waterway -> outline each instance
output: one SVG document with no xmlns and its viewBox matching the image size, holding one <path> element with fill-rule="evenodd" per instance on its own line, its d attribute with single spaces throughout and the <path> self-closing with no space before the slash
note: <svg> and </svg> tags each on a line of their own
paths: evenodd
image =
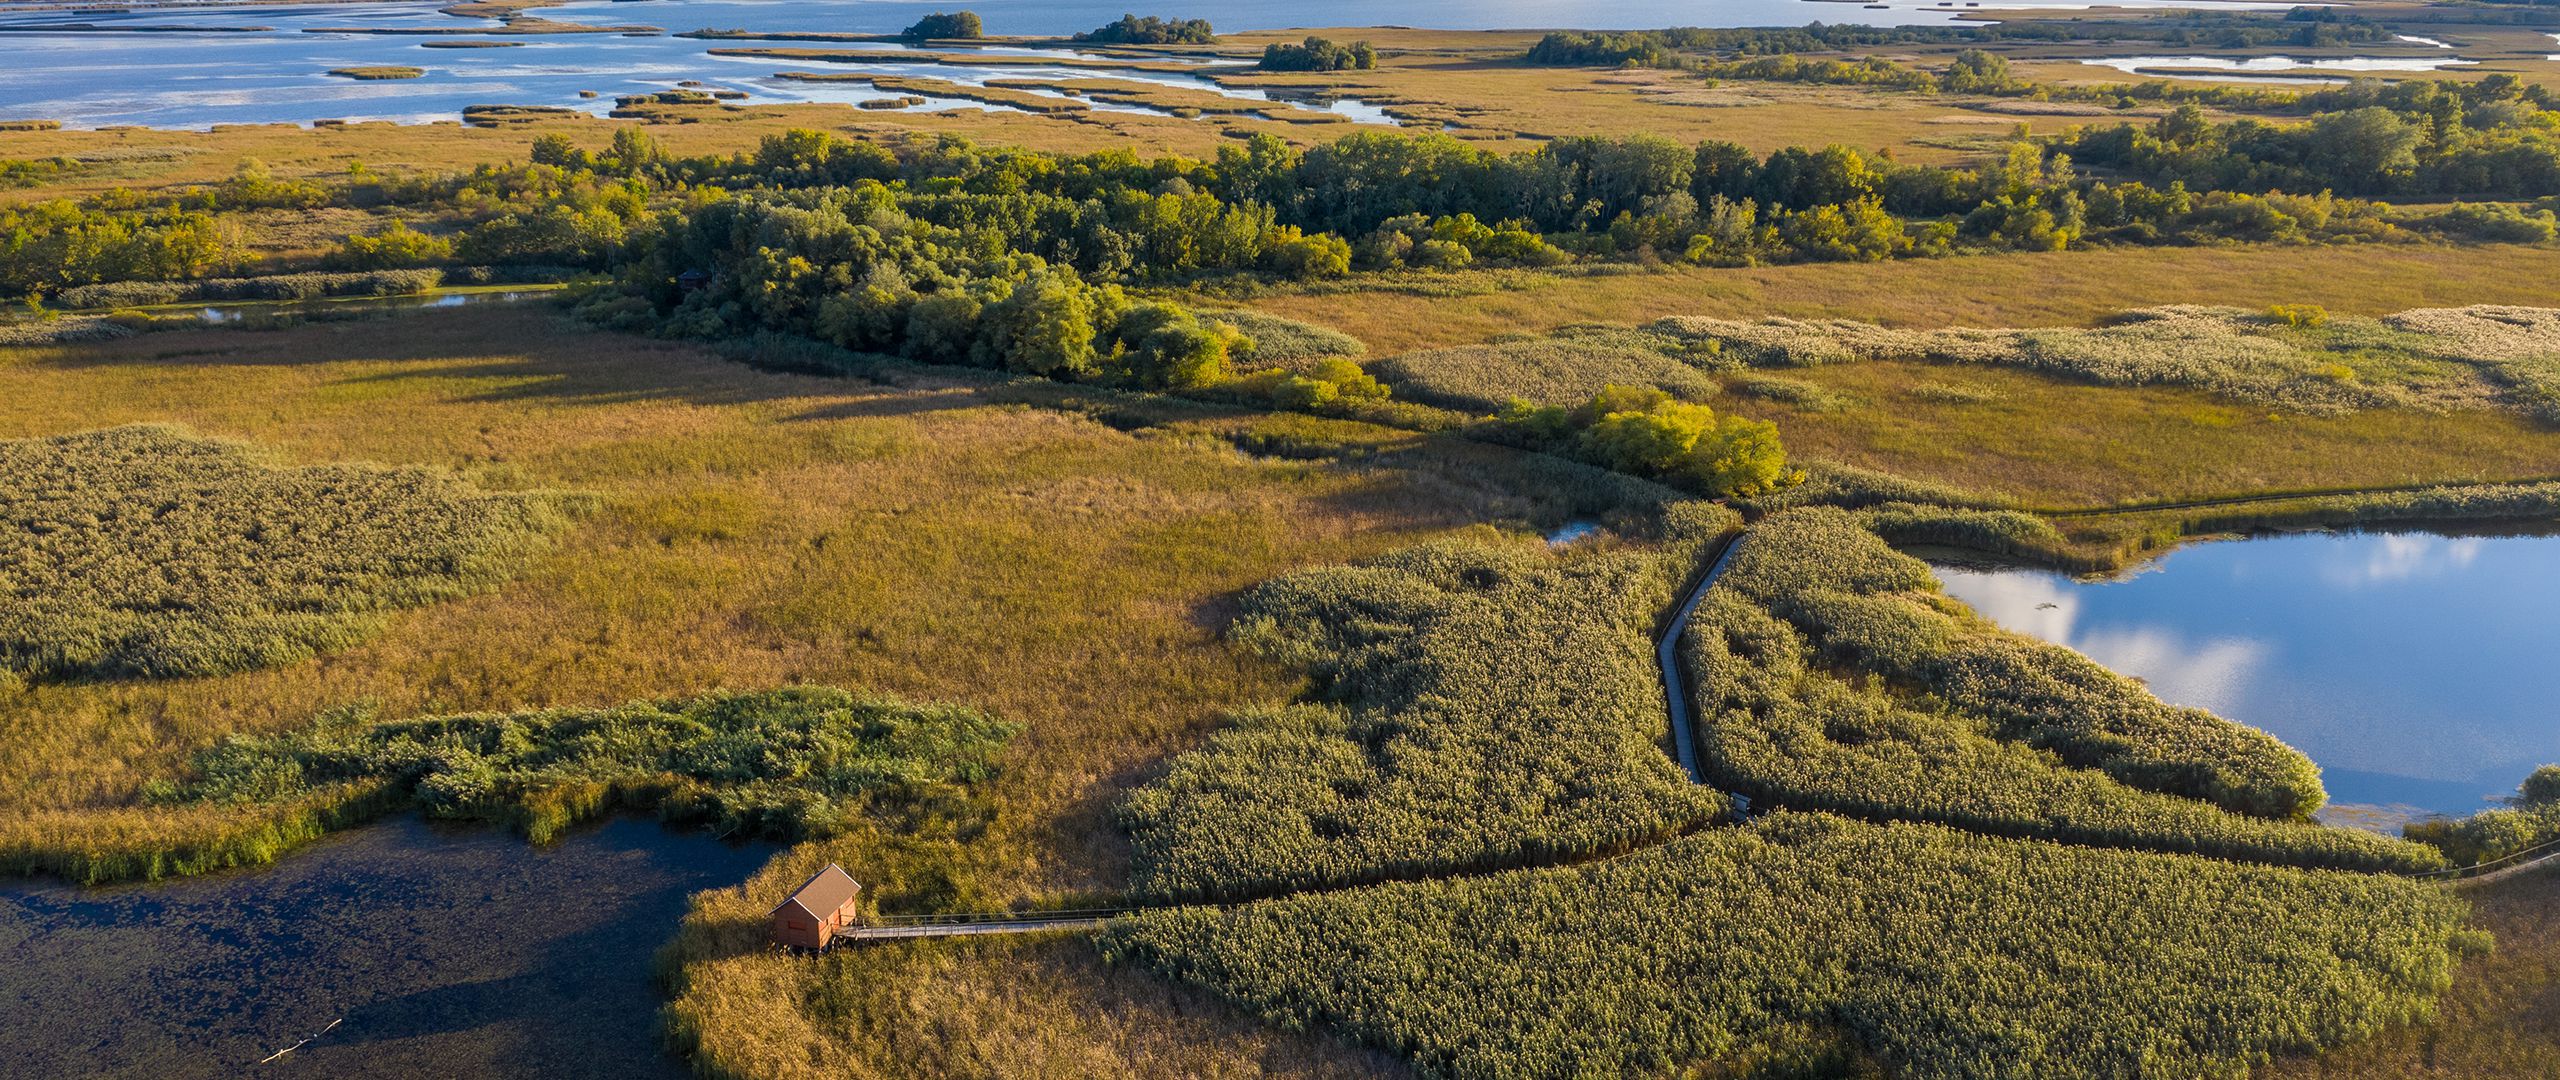
<svg viewBox="0 0 2560 1080">
<path fill-rule="evenodd" d="M 1938 565 L 1947 591 L 2005 627 L 2079 650 L 2119 672 L 2142 679 L 2165 700 L 2198 707 L 2267 730 L 2313 758 L 2340 813 L 2387 821 L 2423 813 L 2468 814 L 2506 796 L 2538 765 L 2560 761 L 2560 603 L 2560 536 L 2345 532 L 2296 534 L 2187 545 L 2125 576 L 2095 581 L 2017 567 Z"/>
<path fill-rule="evenodd" d="M 783 80 L 775 75 L 794 68 L 929 77 L 975 86 L 991 78 L 1056 80 L 1103 77 L 1160 83 L 1255 101 L 1267 97 L 1183 73 L 928 64 L 829 65 L 795 60 L 710 55 L 713 47 L 828 47 L 824 43 L 705 40 L 674 35 L 699 29 L 888 34 L 947 4 L 888 0 L 586 0 L 533 11 L 541 19 L 600 27 L 650 26 L 647 31 L 494 36 L 501 22 L 442 15 L 428 2 L 149 8 L 0 2 L 0 119 L 51 119 L 79 129 L 119 125 L 191 129 L 227 124 L 384 120 L 409 123 L 455 120 L 470 105 L 539 105 L 605 113 L 617 98 L 685 86 L 746 93 L 750 102 L 855 104 L 900 96 L 857 84 Z M 1789 26 L 1818 21 L 1897 25 L 1948 22 L 1967 12 L 2089 6 L 2076 0 L 1990 0 L 1957 4 L 1901 0 L 1881 6 L 1806 0 L 1601 0 L 1586 4 L 1553 0 L 1410 0 L 1386 6 L 1335 0 L 1290 3 L 1220 0 L 1183 8 L 1225 30 L 1394 24 L 1454 29 L 1566 27 Z M 1109 23 L 1127 9 L 1122 0 L 991 0 L 971 4 L 995 35 L 1064 35 Z M 420 67 L 418 79 L 361 81 L 327 75 L 332 68 Z M 1375 106 L 1355 101 L 1315 105 L 1372 125 L 1395 122 Z M 1003 108 L 957 98 L 930 98 L 917 111 Z M 434 47 L 459 40 L 501 42 L 490 48 Z M 1088 102 L 1101 111 L 1148 111 L 1141 106 Z M 2120 0 L 2116 6 L 2166 6 L 2168 0 Z M 2280 7 L 2276 4 L 2220 3 L 2217 8 Z M 96 32 L 118 27 L 156 32 Z"/>
</svg>

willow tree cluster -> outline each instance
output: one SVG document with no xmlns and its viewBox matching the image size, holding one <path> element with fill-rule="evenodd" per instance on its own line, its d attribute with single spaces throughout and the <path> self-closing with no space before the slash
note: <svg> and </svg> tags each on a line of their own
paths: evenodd
<svg viewBox="0 0 2560 1080">
<path fill-rule="evenodd" d="M 1499 436 L 1534 447 L 1567 454 L 1628 474 L 1659 479 L 1678 487 L 1714 496 L 1762 495 L 1803 477 L 1788 468 L 1775 424 L 1719 413 L 1704 404 L 1680 400 L 1658 388 L 1608 385 L 1578 407 L 1540 406 L 1515 398 L 1494 418 Z"/>
</svg>

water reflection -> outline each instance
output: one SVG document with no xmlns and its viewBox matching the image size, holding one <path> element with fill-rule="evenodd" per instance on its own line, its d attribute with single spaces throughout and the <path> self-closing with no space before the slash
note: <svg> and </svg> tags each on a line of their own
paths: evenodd
<svg viewBox="0 0 2560 1080">
<path fill-rule="evenodd" d="M 411 817 L 325 840 L 268 870 L 106 890 L 23 884 L 0 888 L 0 1009 L 11 1019 L 2 1076 L 522 1077 L 679 1080 L 687 1071 L 658 1049 L 652 955 L 674 932 L 693 891 L 738 883 L 772 855 L 770 846 L 738 846 L 636 820 L 617 820 L 540 850 L 497 830 L 434 828 Z M 327 1035 L 269 1067 L 253 1063 L 335 1019 L 345 1021 Z"/>
<path fill-rule="evenodd" d="M 2206 708 L 2282 737 L 2322 765 L 2333 800 L 2348 804 L 2405 804 L 2439 812 L 2466 813 L 2511 790 L 2537 764 L 2560 760 L 2560 723 L 2550 704 L 2560 698 L 2560 672 L 2548 659 L 2560 648 L 2560 537 L 2399 534 L 2300 535 L 2188 546 L 2128 578 L 2088 583 L 2045 571 L 1940 565 L 1947 591 L 2005 627 L 2077 649 L 2111 668 L 2142 679 L 2165 700 Z"/>
</svg>

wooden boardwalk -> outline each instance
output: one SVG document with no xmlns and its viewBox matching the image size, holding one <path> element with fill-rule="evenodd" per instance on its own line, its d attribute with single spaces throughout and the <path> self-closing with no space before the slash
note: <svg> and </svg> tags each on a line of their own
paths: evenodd
<svg viewBox="0 0 2560 1080">
<path fill-rule="evenodd" d="M 1053 931 L 1085 931 L 1101 928 L 1115 913 L 1052 917 L 991 917 L 980 919 L 881 923 L 847 928 L 837 931 L 832 939 L 834 943 L 902 940 L 982 935 L 1031 933 Z"/>
</svg>

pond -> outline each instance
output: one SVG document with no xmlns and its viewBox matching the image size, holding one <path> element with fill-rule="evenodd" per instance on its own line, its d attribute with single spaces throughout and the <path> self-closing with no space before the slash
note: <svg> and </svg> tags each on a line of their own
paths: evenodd
<svg viewBox="0 0 2560 1080">
<path fill-rule="evenodd" d="M 2142 679 L 2163 699 L 2206 709 L 2275 734 L 2321 764 L 2338 820 L 2383 825 L 2422 812 L 2465 815 L 2509 794 L 2539 763 L 2560 762 L 2560 555 L 2560 536 L 2451 535 L 2406 532 L 2297 534 L 2187 545 L 2125 577 L 2091 582 L 2041 570 L 1941 564 L 1936 568 L 1948 592 L 2005 627 L 2076 649 L 2117 671 Z"/>
<path fill-rule="evenodd" d="M 736 884 L 765 863 L 774 848 L 725 844 L 700 831 L 676 832 L 636 818 L 610 821 L 542 849 L 495 829 L 434 826 L 412 816 L 325 839 L 265 870 L 95 891 L 20 882 L 0 889 L 0 1009 L 10 1018 L 7 1075 L 26 1076 L 525 1077 L 681 1080 L 688 1072 L 659 1049 L 652 953 L 674 935 L 692 892 Z M 255 1062 L 334 1021 L 340 1026 L 270 1066 Z"/>
</svg>

